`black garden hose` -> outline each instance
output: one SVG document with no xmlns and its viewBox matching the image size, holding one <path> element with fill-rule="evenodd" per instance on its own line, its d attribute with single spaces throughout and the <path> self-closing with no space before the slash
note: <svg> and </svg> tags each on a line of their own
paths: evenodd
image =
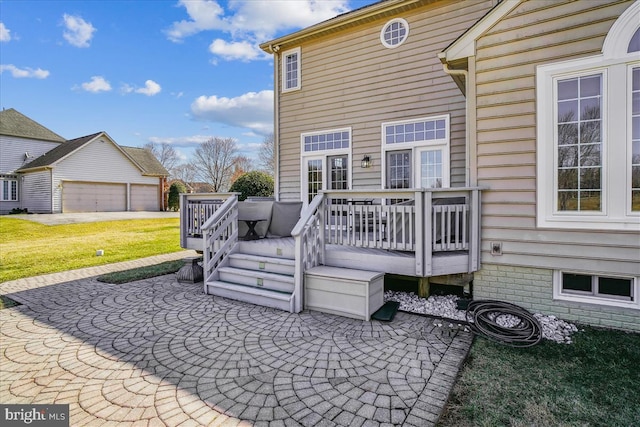
<svg viewBox="0 0 640 427">
<path fill-rule="evenodd" d="M 483 336 L 493 341 L 506 345 L 517 347 L 530 347 L 539 343 L 542 339 L 542 329 L 540 323 L 530 312 L 523 308 L 514 304 L 500 301 L 488 300 L 478 300 L 470 302 L 466 311 L 466 319 L 473 333 Z M 518 324 L 512 327 L 502 326 L 495 321 L 502 315 L 509 315 L 517 317 L 519 320 Z"/>
</svg>

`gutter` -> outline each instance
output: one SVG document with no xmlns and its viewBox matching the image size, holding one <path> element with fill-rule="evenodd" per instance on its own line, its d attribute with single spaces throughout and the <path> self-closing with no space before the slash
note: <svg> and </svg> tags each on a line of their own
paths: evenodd
<svg viewBox="0 0 640 427">
<path fill-rule="evenodd" d="M 465 186 L 470 187 L 470 162 L 471 158 L 470 147 L 470 138 L 471 134 L 470 130 L 471 124 L 470 110 L 469 103 L 470 101 L 467 95 L 468 89 L 468 83 L 469 72 L 465 69 L 451 69 L 449 65 L 446 61 L 446 54 L 441 52 L 438 56 L 442 62 L 444 72 L 453 77 L 457 84 L 460 81 L 454 77 L 458 76 L 462 76 L 462 91 L 465 98 Z"/>
</svg>

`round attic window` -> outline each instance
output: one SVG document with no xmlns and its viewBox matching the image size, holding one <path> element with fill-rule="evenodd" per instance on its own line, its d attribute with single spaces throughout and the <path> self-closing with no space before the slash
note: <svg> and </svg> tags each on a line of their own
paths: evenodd
<svg viewBox="0 0 640 427">
<path fill-rule="evenodd" d="M 395 48 L 399 46 L 407 39 L 409 32 L 409 26 L 407 21 L 401 18 L 396 18 L 386 23 L 382 29 L 380 35 L 380 39 L 383 45 L 388 48 Z"/>
</svg>

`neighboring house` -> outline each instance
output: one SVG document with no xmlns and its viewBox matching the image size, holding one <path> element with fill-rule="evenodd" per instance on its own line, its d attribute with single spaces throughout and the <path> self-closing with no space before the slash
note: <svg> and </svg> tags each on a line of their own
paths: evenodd
<svg viewBox="0 0 640 427">
<path fill-rule="evenodd" d="M 469 272 L 474 272 L 473 297 L 511 301 L 536 311 L 592 324 L 640 331 L 640 36 L 639 1 L 453 1 L 387 0 L 362 8 L 261 45 L 262 49 L 274 55 L 276 170 L 276 197 L 280 200 L 301 200 L 308 206 L 321 191 L 348 190 L 355 196 L 379 189 L 384 207 L 393 191 L 408 198 L 401 189 L 482 188 L 479 264 L 469 260 Z M 435 256 L 422 258 L 419 244 L 415 249 L 416 274 L 435 276 Z M 416 191 L 415 210 L 408 214 L 429 218 L 434 195 L 422 197 Z M 425 228 L 416 224 L 416 243 L 433 236 L 428 222 Z M 364 268 L 367 256 L 351 261 L 352 268 Z M 337 214 L 327 230 L 338 229 Z"/>
<path fill-rule="evenodd" d="M 16 171 L 34 159 L 53 149 L 65 141 L 64 138 L 25 116 L 14 109 L 0 111 L 0 213 L 6 213 L 22 207 L 20 193 L 20 178 Z"/>
<path fill-rule="evenodd" d="M 43 147 L 42 141 L 34 141 L 34 137 L 23 130 L 34 127 L 34 122 L 14 110 L 0 112 L 2 126 L 0 163 L 8 165 L 7 170 L 12 172 L 13 205 L 1 207 L 5 213 L 16 207 L 34 213 L 46 213 L 149 210 L 156 211 L 163 209 L 163 183 L 168 173 L 149 151 L 143 149 L 119 146 L 104 131 Z M 42 147 L 36 156 L 30 156 L 28 161 L 17 164 L 21 152 L 24 157 L 25 146 L 32 150 L 34 146 Z M 16 122 L 26 125 L 13 128 L 13 134 L 5 134 L 5 122 Z"/>
</svg>

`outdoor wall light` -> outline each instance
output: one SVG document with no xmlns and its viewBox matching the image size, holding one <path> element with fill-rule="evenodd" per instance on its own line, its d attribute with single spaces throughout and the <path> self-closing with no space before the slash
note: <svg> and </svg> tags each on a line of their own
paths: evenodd
<svg viewBox="0 0 640 427">
<path fill-rule="evenodd" d="M 367 168 L 371 167 L 371 160 L 369 155 L 364 155 L 363 159 L 361 161 L 361 167 L 363 168 Z"/>
</svg>

